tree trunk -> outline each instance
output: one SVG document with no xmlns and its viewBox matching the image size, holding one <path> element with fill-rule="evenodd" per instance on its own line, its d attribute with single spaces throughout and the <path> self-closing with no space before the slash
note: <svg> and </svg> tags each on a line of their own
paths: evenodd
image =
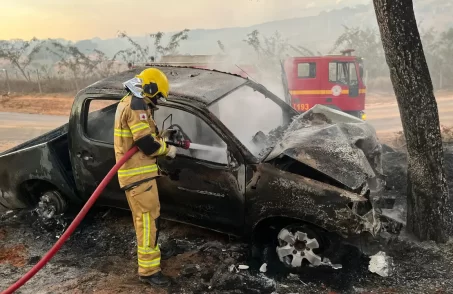
<svg viewBox="0 0 453 294">
<path fill-rule="evenodd" d="M 13 63 L 20 71 L 24 77 L 25 77 L 26 81 L 30 82 L 31 81 L 29 77 L 29 75 L 28 77 L 25 71 L 22 67 L 18 62 L 13 62 Z"/>
<path fill-rule="evenodd" d="M 425 57 L 414 13 L 412 0 L 373 0 L 387 63 L 390 69 L 391 79 L 397 100 L 407 144 L 408 154 L 407 229 L 422 240 L 433 240 L 437 242 L 446 242 L 448 238 L 448 230 L 450 219 L 447 206 L 449 196 L 445 173 L 442 143 L 437 105 L 434 95 L 432 83 Z"/>
</svg>

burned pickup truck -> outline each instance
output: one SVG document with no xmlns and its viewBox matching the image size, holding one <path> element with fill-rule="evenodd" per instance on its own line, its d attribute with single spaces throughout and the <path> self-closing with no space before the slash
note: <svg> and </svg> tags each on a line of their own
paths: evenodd
<svg viewBox="0 0 453 294">
<path fill-rule="evenodd" d="M 176 129 L 183 138 L 191 141 L 190 149 L 180 149 L 176 159 L 159 158 L 158 164 L 164 175 L 158 181 L 162 217 L 242 237 L 247 240 L 274 243 L 274 253 L 285 266 L 296 268 L 306 264 L 323 265 L 335 237 L 355 244 L 366 238 L 378 235 L 381 228 L 378 211 L 373 208 L 372 193 L 381 186 L 380 145 L 376 138 L 374 129 L 361 120 L 329 108 L 318 105 L 301 115 L 263 86 L 238 76 L 215 71 L 189 68 L 162 66 L 158 67 L 169 77 L 171 88 L 169 98 L 154 115 L 158 127 Z M 30 208 L 40 204 L 48 215 L 63 213 L 67 207 L 83 204 L 115 163 L 113 144 L 116 105 L 126 93 L 122 84 L 144 69 L 137 68 L 100 81 L 79 92 L 75 98 L 68 123 L 48 133 L 0 154 L 0 206 L 10 209 Z M 128 209 L 126 198 L 115 178 L 99 199 L 97 204 Z"/>
</svg>

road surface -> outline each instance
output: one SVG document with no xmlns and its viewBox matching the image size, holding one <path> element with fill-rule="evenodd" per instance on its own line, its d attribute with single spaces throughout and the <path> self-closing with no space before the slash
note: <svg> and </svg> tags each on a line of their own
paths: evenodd
<svg viewBox="0 0 453 294">
<path fill-rule="evenodd" d="M 381 105 L 377 104 L 367 105 L 366 109 L 367 119 L 375 128 L 378 134 L 389 133 L 396 132 L 402 130 L 400 115 L 396 103 L 386 103 Z M 440 121 L 442 125 L 453 126 L 453 97 L 449 96 L 437 98 Z"/>
<path fill-rule="evenodd" d="M 40 135 L 68 122 L 68 117 L 62 116 L 0 112 L 0 151 L 13 147 L 15 145 Z M 396 103 L 385 103 L 381 104 L 376 104 L 368 105 L 366 109 L 367 117 L 367 121 L 373 125 L 379 136 L 396 132 L 402 129 L 399 112 Z M 449 126 L 453 126 L 453 97 L 447 96 L 437 98 L 441 124 Z"/>
<path fill-rule="evenodd" d="M 43 115 L 33 114 L 14 113 L 0 112 L 0 152 L 21 143 L 36 137 L 49 131 L 68 122 L 68 117 L 62 116 Z"/>
</svg>

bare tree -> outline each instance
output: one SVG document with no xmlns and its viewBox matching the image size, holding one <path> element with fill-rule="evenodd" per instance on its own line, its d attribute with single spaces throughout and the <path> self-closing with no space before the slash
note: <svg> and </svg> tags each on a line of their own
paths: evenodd
<svg viewBox="0 0 453 294">
<path fill-rule="evenodd" d="M 164 56 L 167 55 L 171 55 L 176 54 L 178 53 L 178 49 L 180 46 L 180 42 L 188 39 L 188 34 L 189 30 L 188 29 L 184 29 L 184 30 L 174 34 L 170 37 L 170 41 L 168 42 L 167 46 L 163 48 Z"/>
<path fill-rule="evenodd" d="M 372 77 L 375 77 L 383 75 L 388 75 L 388 71 L 385 65 L 385 58 L 381 40 L 380 39 L 379 32 L 370 28 L 365 28 L 342 26 L 344 27 L 344 31 L 336 40 L 330 52 L 331 53 L 341 49 L 354 49 L 357 55 L 363 58 L 367 64 L 367 69 Z"/>
<path fill-rule="evenodd" d="M 259 37 L 259 31 L 257 30 L 255 30 L 248 34 L 247 35 L 247 39 L 243 40 L 246 43 L 252 47 L 258 56 L 259 59 L 263 51 L 262 50 L 261 41 Z"/>
<path fill-rule="evenodd" d="M 30 78 L 26 71 L 28 67 L 33 60 L 35 56 L 39 51 L 42 43 L 35 38 L 28 41 L 18 39 L 10 41 L 0 40 L 0 59 L 4 59 L 10 62 L 22 75 L 26 80 L 30 82 Z"/>
<path fill-rule="evenodd" d="M 108 58 L 106 54 L 103 52 L 99 50 L 95 49 L 92 58 L 90 58 L 91 62 L 90 68 L 94 68 L 100 77 L 104 78 L 109 76 L 115 73 L 115 65 L 117 65 L 117 59 L 119 55 L 123 53 L 121 52 L 117 52 L 112 58 Z"/>
<path fill-rule="evenodd" d="M 164 35 L 164 33 L 163 32 L 159 32 L 155 34 L 150 34 L 149 36 L 154 39 L 154 50 L 155 54 L 154 59 L 157 60 L 158 58 L 158 54 L 164 55 L 162 44 L 161 46 L 161 41 Z"/>
<path fill-rule="evenodd" d="M 273 35 L 260 37 L 260 34 L 258 30 L 254 30 L 254 31 L 248 34 L 246 39 L 243 41 L 253 48 L 259 58 L 274 59 L 279 62 L 280 59 L 285 57 L 294 55 L 303 56 L 314 56 L 315 54 L 310 50 L 304 47 L 299 45 L 295 46 L 289 43 L 288 39 L 283 37 L 277 30 Z"/>
<path fill-rule="evenodd" d="M 437 242 L 445 242 L 448 238 L 448 225 L 451 221 L 447 206 L 449 196 L 445 173 L 442 143 L 437 105 L 433 92 L 433 88 L 420 37 L 414 13 L 412 0 L 373 0 L 375 11 L 387 62 L 390 69 L 391 78 L 398 104 L 406 140 L 408 153 L 407 229 L 422 240 L 433 240 Z"/>
<path fill-rule="evenodd" d="M 49 40 L 49 44 L 46 48 L 48 51 L 55 55 L 59 58 L 58 64 L 62 67 L 68 69 L 72 73 L 76 90 L 79 91 L 79 79 L 84 76 L 83 72 L 92 72 L 96 68 L 96 64 L 91 60 L 76 47 L 70 44 L 68 45 L 64 45 L 57 41 L 53 40 Z"/>
<path fill-rule="evenodd" d="M 149 60 L 149 51 L 150 51 L 148 46 L 143 46 L 134 41 L 131 37 L 128 36 L 126 32 L 119 32 L 117 37 L 124 38 L 133 46 L 130 49 L 126 50 L 128 52 L 127 56 L 130 57 L 134 56 L 134 59 L 139 61 L 140 62 L 148 62 Z"/>
<path fill-rule="evenodd" d="M 169 41 L 166 46 L 162 46 L 162 40 L 164 36 L 164 32 L 159 32 L 155 34 L 149 34 L 150 38 L 154 39 L 154 53 L 152 54 L 149 46 L 141 45 L 128 36 L 126 32 L 119 32 L 118 35 L 121 38 L 125 38 L 133 47 L 128 49 L 119 51 L 117 55 L 122 57 L 124 61 L 128 62 L 133 64 L 139 62 L 146 63 L 152 61 L 157 60 L 159 56 L 164 56 L 177 53 L 181 42 L 188 39 L 188 35 L 189 29 L 184 30 L 179 32 L 172 35 Z"/>
<path fill-rule="evenodd" d="M 223 54 L 227 54 L 227 52 L 224 44 L 219 40 L 218 39 L 217 43 L 220 49 Z"/>
<path fill-rule="evenodd" d="M 437 42 L 434 43 L 433 46 L 435 48 L 434 53 L 438 59 L 436 64 L 432 65 L 433 71 L 437 71 L 439 78 L 439 88 L 442 88 L 447 85 L 451 85 L 453 81 L 453 69 L 450 65 L 453 54 L 453 28 L 449 28 L 448 30 L 441 33 Z"/>
</svg>

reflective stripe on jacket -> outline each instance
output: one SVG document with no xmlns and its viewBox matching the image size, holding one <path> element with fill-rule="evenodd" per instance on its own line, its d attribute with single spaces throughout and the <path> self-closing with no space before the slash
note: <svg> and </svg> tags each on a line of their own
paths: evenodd
<svg viewBox="0 0 453 294">
<path fill-rule="evenodd" d="M 136 141 L 146 136 L 153 136 L 160 144 L 160 148 L 154 153 L 149 156 L 144 154 L 141 150 L 135 154 L 122 166 L 118 172 L 119 181 L 121 188 L 149 178 L 157 177 L 160 174 L 156 162 L 156 156 L 166 155 L 168 151 L 165 142 L 156 136 L 156 125 L 152 117 L 151 111 L 143 98 L 139 98 L 131 95 L 126 95 L 120 102 L 117 107 L 114 126 L 114 146 L 116 161 L 118 161 L 129 149 L 133 147 Z"/>
</svg>

